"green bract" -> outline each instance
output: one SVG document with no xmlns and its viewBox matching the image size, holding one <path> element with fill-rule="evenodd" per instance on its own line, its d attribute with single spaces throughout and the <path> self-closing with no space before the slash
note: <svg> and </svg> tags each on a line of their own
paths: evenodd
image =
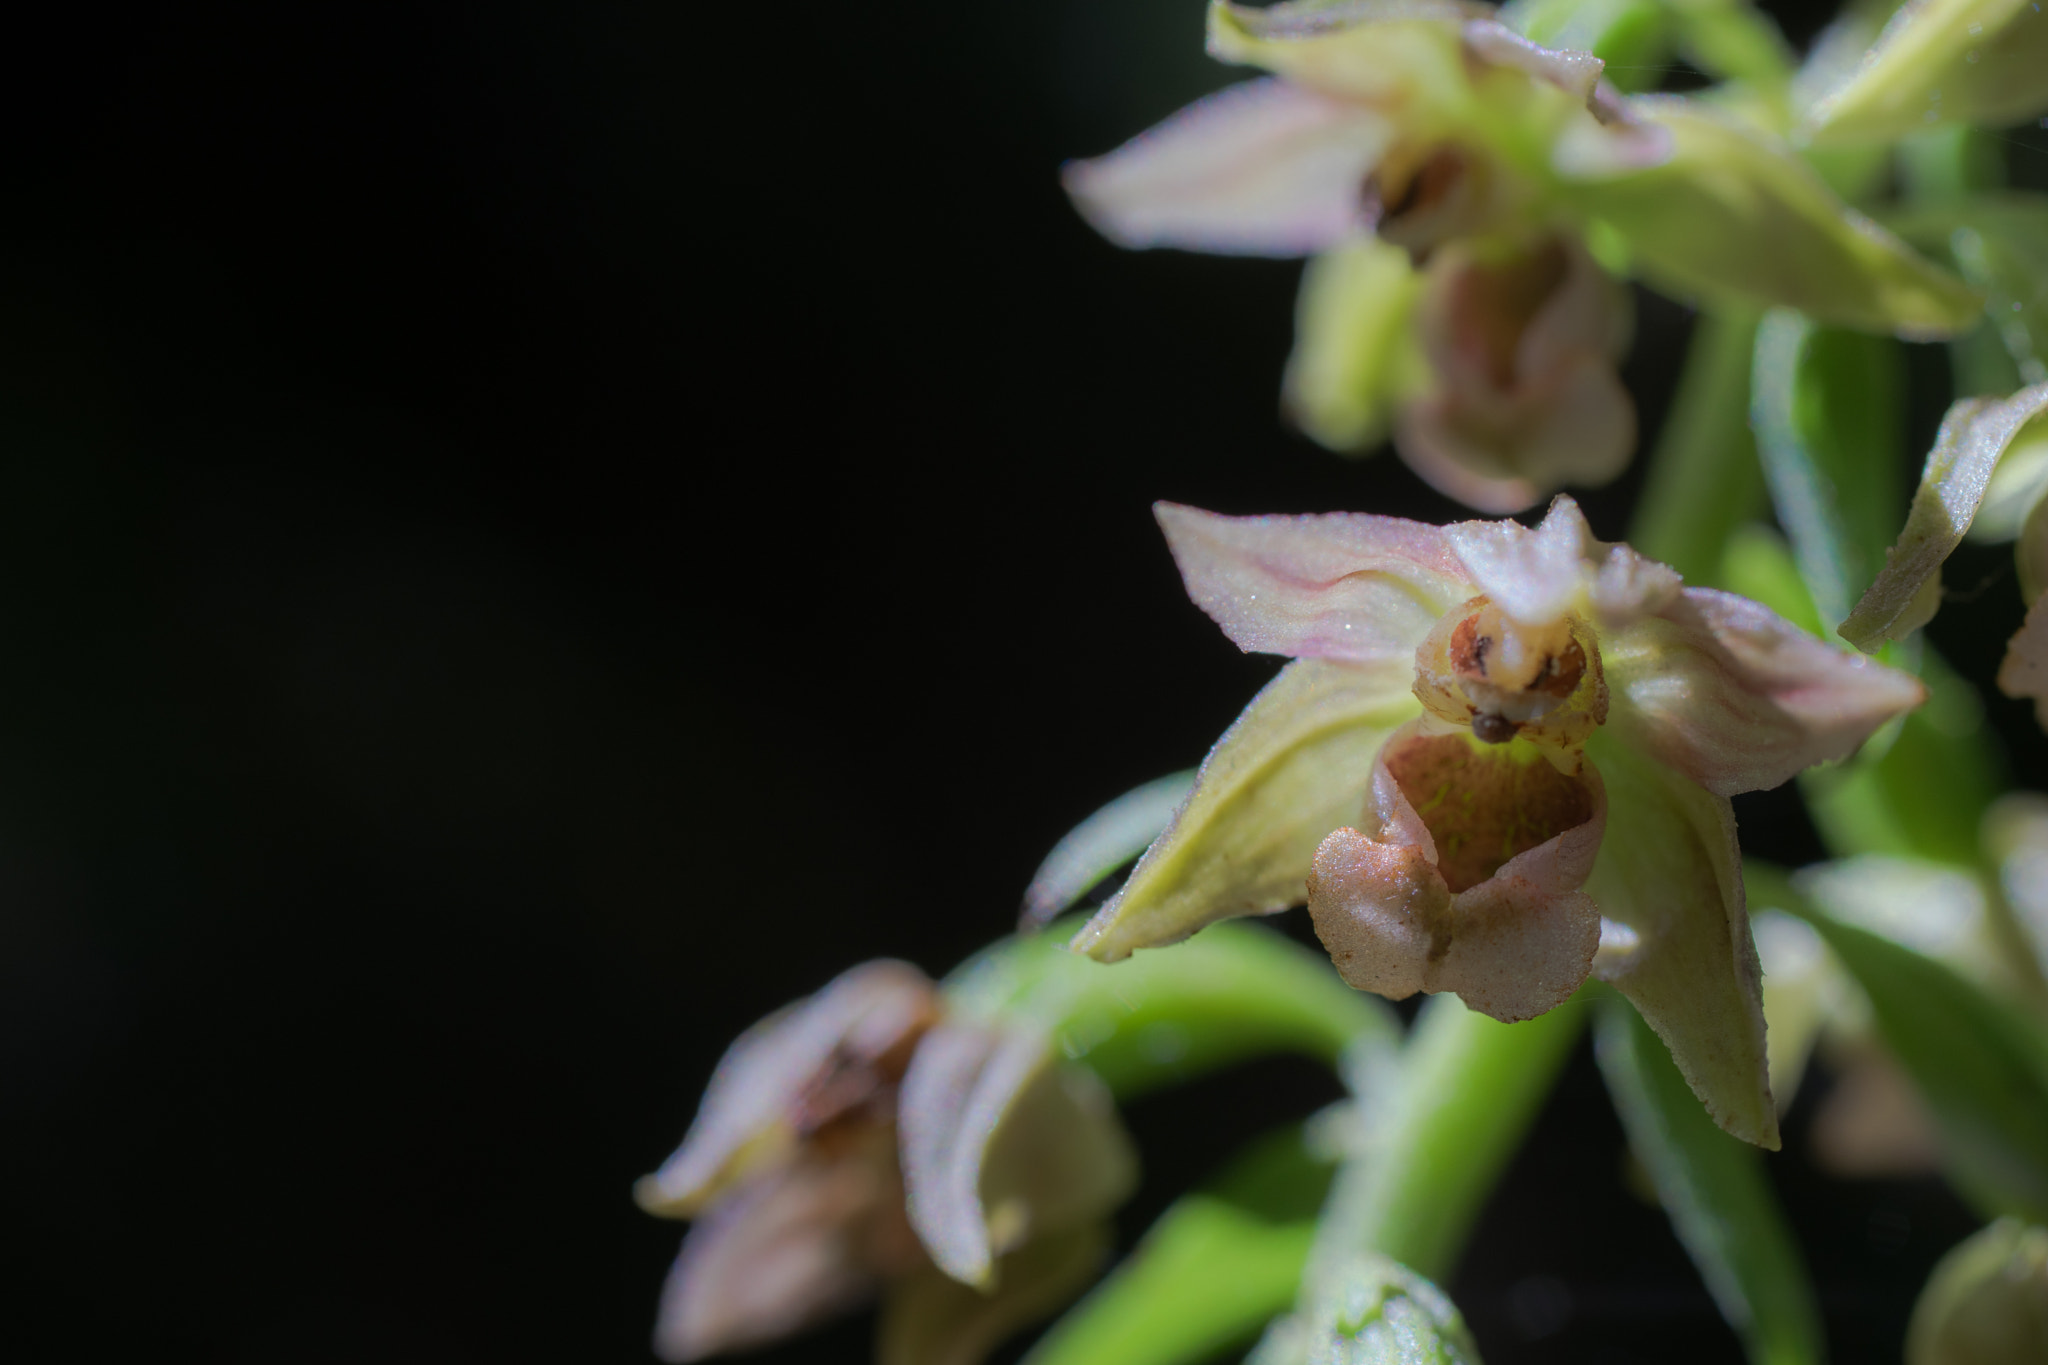
<svg viewBox="0 0 2048 1365">
<path fill-rule="evenodd" d="M 1895 14 L 1870 50 L 1842 84 L 1820 97 L 1809 114 L 1805 136 L 1820 145 L 1889 140 L 1947 121 L 1999 125 L 2025 120 L 2048 108 L 2048 18 L 2034 0 L 1912 0 Z"/>
</svg>

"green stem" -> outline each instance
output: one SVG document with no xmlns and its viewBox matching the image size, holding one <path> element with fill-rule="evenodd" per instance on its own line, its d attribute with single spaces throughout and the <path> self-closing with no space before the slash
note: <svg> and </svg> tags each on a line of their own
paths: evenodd
<svg viewBox="0 0 2048 1365">
<path fill-rule="evenodd" d="M 1585 1024 L 1585 1006 L 1578 996 L 1537 1019 L 1508 1026 L 1467 1008 L 1453 995 L 1434 996 L 1424 1007 L 1403 1050 L 1383 1063 L 1384 1074 L 1360 1095 L 1367 1133 L 1366 1149 L 1341 1171 L 1318 1239 L 1317 1264 L 1366 1249 L 1382 1253 L 1430 1279 L 1441 1280 L 1452 1270 L 1484 1201 L 1529 1127 Z"/>
<path fill-rule="evenodd" d="M 1650 460 L 1649 471 L 1629 539 L 1636 549 L 1677 569 L 1689 584 L 1711 586 L 1720 583 L 1722 549 L 1736 526 L 1754 516 L 1762 504 L 1763 482 L 1749 425 L 1749 390 L 1757 317 L 1751 313 L 1709 312 L 1700 315 L 1690 344 L 1679 388 Z"/>
</svg>

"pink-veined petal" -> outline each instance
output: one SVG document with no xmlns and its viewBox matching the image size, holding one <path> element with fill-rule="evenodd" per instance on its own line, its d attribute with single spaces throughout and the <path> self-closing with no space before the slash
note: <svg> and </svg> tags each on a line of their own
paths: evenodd
<svg viewBox="0 0 2048 1365">
<path fill-rule="evenodd" d="M 1371 109 L 1273 79 L 1259 79 L 1230 87 L 1195 103 L 1103 158 L 1069 163 L 1063 173 L 1064 185 L 1082 213 L 1105 237 L 1127 248 L 1178 247 L 1207 252 L 1288 257 L 1310 254 L 1369 230 L 1361 187 L 1390 139 L 1390 121 Z"/>
<path fill-rule="evenodd" d="M 1634 749 L 1609 726 L 1596 733 L 1587 749 L 1605 779 L 1609 800 L 1606 834 L 1586 888 L 1606 917 L 1629 930 L 1595 961 L 1596 975 L 1620 989 L 1665 1043 L 1684 1078 L 1718 1124 L 1737 1138 L 1774 1150 L 1779 1144 L 1775 1105 L 1771 1097 L 1759 966 L 1748 919 L 1731 803 Z"/>
<path fill-rule="evenodd" d="M 654 1337 L 654 1353 L 665 1362 L 686 1362 L 769 1344 L 857 1306 L 874 1294 L 883 1279 L 912 1269 L 925 1259 L 904 1216 L 902 1186 L 887 1130 L 877 1130 L 859 1146 L 827 1159 L 811 1158 L 752 1179 L 714 1206 L 691 1228 L 663 1289 Z"/>
<path fill-rule="evenodd" d="M 683 1143 L 656 1172 L 636 1184 L 635 1199 L 650 1212 L 669 1217 L 691 1217 L 748 1168 L 787 1157 L 797 1138 L 796 1128 L 804 1096 L 835 1066 L 863 1066 L 884 1058 L 929 1025 L 937 1009 L 937 988 L 923 972 L 908 963 L 883 959 L 852 967 L 813 995 L 767 1017 L 742 1034 L 721 1058 Z"/>
<path fill-rule="evenodd" d="M 1413 653 L 1444 611 L 1470 595 L 1470 587 L 1440 528 L 1403 519 L 1352 513 L 1288 516 L 1229 517 L 1162 501 L 1154 509 L 1192 600 L 1217 622 L 1231 640 L 1245 650 L 1397 668 L 1404 675 L 1413 674 Z"/>
<path fill-rule="evenodd" d="M 1601 647 L 1612 708 L 1609 724 L 1619 738 L 1722 796 L 1777 786 L 1804 768 L 1848 755 L 1884 722 L 1921 704 L 1926 690 L 1913 676 L 1825 644 L 1754 601 L 1715 590 L 1687 589 L 1661 613 L 1603 637 Z"/>
<path fill-rule="evenodd" d="M 2034 699 L 2037 719 L 2044 729 L 2048 729 L 2048 604 L 2048 596 L 2042 596 L 2029 608 L 2021 628 L 2012 638 L 1996 679 L 1999 689 L 2009 697 Z"/>
<path fill-rule="evenodd" d="M 1557 621 L 1578 604 L 1587 584 L 1587 552 L 1595 543 L 1584 516 L 1573 499 L 1559 495 L 1542 521 L 1534 530 L 1508 520 L 1462 522 L 1445 527 L 1442 534 L 1478 592 L 1483 593 L 1509 617 L 1525 624 L 1539 625 Z"/>
</svg>

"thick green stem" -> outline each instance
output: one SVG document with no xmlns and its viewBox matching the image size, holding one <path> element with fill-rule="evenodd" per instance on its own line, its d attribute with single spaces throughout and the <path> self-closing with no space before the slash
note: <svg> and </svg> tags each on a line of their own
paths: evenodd
<svg viewBox="0 0 2048 1365">
<path fill-rule="evenodd" d="M 1342 1170 L 1318 1240 L 1318 1264 L 1364 1249 L 1380 1252 L 1431 1279 L 1443 1279 L 1454 1267 L 1473 1222 L 1532 1121 L 1586 1022 L 1580 996 L 1536 1019 L 1508 1026 L 1469 1009 L 1454 995 L 1432 997 L 1421 1013 L 1407 1043 L 1360 1095 L 1367 1147 Z"/>
<path fill-rule="evenodd" d="M 1748 313 L 1712 312 L 1701 314 L 1691 340 L 1680 385 L 1650 461 L 1648 474 L 1629 539 L 1636 549 L 1677 569 L 1690 585 L 1719 585 L 1722 551 L 1735 527 L 1754 516 L 1763 502 L 1763 482 L 1749 425 L 1749 389 L 1757 316 Z"/>
</svg>

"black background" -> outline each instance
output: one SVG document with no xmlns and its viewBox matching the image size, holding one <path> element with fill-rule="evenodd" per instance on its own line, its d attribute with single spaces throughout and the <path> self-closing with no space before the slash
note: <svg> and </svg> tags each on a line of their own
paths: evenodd
<svg viewBox="0 0 2048 1365">
<path fill-rule="evenodd" d="M 643 1361 L 655 1293 L 681 1229 L 638 1214 L 628 1188 L 672 1147 L 720 1050 L 744 1024 L 858 959 L 892 953 L 940 971 L 1006 928 L 1027 875 L 1057 835 L 1112 794 L 1195 760 L 1274 666 L 1236 653 L 1184 598 L 1146 510 L 1160 496 L 1234 512 L 1359 508 L 1444 520 L 1463 515 L 1387 458 L 1346 463 L 1283 430 L 1274 403 L 1298 266 L 1113 251 L 1073 218 L 1054 179 L 1063 157 L 1098 152 L 1232 75 L 1201 55 L 1199 0 L 824 8 L 500 4 L 383 10 L 355 5 L 55 7 L 11 23 L 3 81 L 9 196 L 0 242 L 0 932 L 1 1352 L 38 1360 Z M 1733 1360 L 1739 1351 L 1656 1213 L 1622 1188 L 1620 1134 L 1581 1055 L 1478 1232 L 1456 1289 L 1492 1362 Z M 1889 1356 L 1925 1266 L 1970 1223 L 1939 1185 L 1825 1183 L 1804 1162 L 1804 1100 L 1773 1170 L 1803 1231 L 1842 1360 Z M 1273 1061 L 1134 1108 L 1149 1180 L 1121 1223 L 1126 1239 L 1242 1140 L 1335 1094 L 1311 1067 Z M 1936 637 L 1982 682 L 2019 610 L 2005 557 L 1966 557 L 1949 581 L 1991 586 L 1944 616 Z M 1645 295 L 1629 375 L 1653 431 L 1681 358 L 1689 314 Z M 1790 862 L 1816 852 L 1795 802 L 1780 793 L 1742 806 L 1747 841 Z M 1942 353 L 1915 350 L 1914 459 L 1946 399 Z M 869 1323 L 859 1319 L 768 1358 L 859 1359 Z M 1621 535 L 1634 479 L 1584 500 L 1600 533 Z M 2025 708 L 1992 698 L 1993 717 L 2040 756 Z"/>
</svg>

